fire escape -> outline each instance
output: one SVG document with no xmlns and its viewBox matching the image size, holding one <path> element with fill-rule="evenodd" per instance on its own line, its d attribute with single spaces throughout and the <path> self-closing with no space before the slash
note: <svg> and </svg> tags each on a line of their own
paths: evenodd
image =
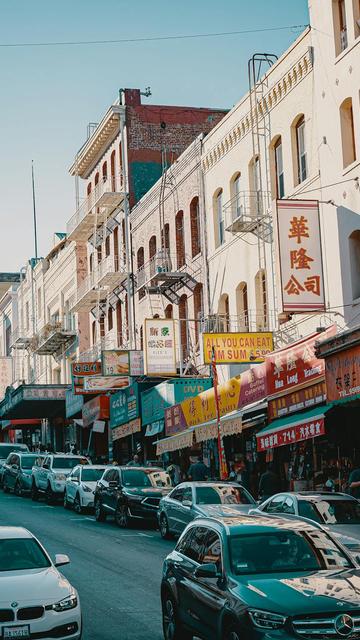
<svg viewBox="0 0 360 640">
<path fill-rule="evenodd" d="M 136 286 L 137 291 L 143 289 L 149 294 L 161 295 L 174 304 L 178 305 L 180 301 L 179 291 L 185 286 L 192 293 L 197 284 L 194 274 L 187 263 L 186 257 L 183 265 L 179 266 L 177 256 L 171 255 L 169 249 L 162 249 L 146 264 L 137 271 Z"/>
</svg>

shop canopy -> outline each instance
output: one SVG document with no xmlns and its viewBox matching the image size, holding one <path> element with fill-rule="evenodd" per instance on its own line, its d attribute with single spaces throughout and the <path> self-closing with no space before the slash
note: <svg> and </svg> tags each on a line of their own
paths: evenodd
<svg viewBox="0 0 360 640">
<path fill-rule="evenodd" d="M 276 420 L 270 423 L 257 433 L 257 450 L 261 452 L 274 448 L 291 444 L 320 436 L 325 434 L 325 417 L 327 412 L 335 406 L 333 402 L 330 404 L 319 406 L 300 414 L 299 413 Z"/>
<path fill-rule="evenodd" d="M 15 389 L 11 387 L 8 388 L 4 399 L 0 404 L 0 420 L 26 419 L 37 418 L 39 419 L 65 417 L 65 395 L 70 385 L 32 385 L 24 384 Z"/>
<path fill-rule="evenodd" d="M 2 421 L 2 430 L 14 430 L 41 427 L 41 419 L 19 419 L 17 420 L 10 420 Z"/>
</svg>

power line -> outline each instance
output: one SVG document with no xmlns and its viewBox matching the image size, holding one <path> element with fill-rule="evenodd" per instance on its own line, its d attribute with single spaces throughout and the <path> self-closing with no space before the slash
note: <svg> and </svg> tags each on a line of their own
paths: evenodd
<svg viewBox="0 0 360 640">
<path fill-rule="evenodd" d="M 226 32 L 218 32 L 208 33 L 175 35 L 147 37 L 141 37 L 121 39 L 99 40 L 73 41 L 37 42 L 26 42 L 4 43 L 0 43 L 0 48 L 11 48 L 65 46 L 78 46 L 116 44 L 163 41 L 204 38 L 217 37 L 225 37 L 233 35 L 239 35 L 278 31 L 304 29 L 310 25 L 289 25 L 291 26 L 274 27 L 255 29 L 250 29 Z"/>
</svg>

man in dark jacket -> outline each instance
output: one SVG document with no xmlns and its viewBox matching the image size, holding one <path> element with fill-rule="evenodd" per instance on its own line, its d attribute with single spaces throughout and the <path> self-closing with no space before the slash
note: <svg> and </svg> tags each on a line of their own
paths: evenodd
<svg viewBox="0 0 360 640">
<path fill-rule="evenodd" d="M 280 488 L 280 484 L 279 479 L 276 473 L 274 472 L 272 464 L 269 464 L 266 472 L 261 475 L 259 483 L 259 497 L 264 500 L 279 492 Z"/>
<path fill-rule="evenodd" d="M 201 457 L 199 456 L 196 463 L 191 464 L 188 471 L 188 476 L 190 480 L 195 481 L 203 481 L 208 479 L 209 475 L 209 471 L 207 467 L 204 463 Z"/>
</svg>

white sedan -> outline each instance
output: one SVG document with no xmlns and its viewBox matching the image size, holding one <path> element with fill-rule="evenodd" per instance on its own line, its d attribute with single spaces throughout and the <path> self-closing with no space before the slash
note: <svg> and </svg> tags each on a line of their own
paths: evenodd
<svg viewBox="0 0 360 640">
<path fill-rule="evenodd" d="M 65 509 L 73 505 L 75 512 L 80 514 L 83 509 L 93 508 L 94 504 L 94 494 L 97 483 L 101 478 L 107 467 L 103 465 L 79 465 L 73 468 L 71 473 L 67 478 L 65 483 L 64 502 Z"/>
<path fill-rule="evenodd" d="M 57 567 L 70 563 L 67 555 L 56 555 L 54 564 L 40 543 L 29 531 L 21 527 L 13 527 L 1 526 L 0 531 L 0 636 L 3 640 L 41 638 L 47 640 L 51 638 L 80 640 L 82 628 L 80 603 L 77 592 L 63 575 L 58 571 Z"/>
</svg>

